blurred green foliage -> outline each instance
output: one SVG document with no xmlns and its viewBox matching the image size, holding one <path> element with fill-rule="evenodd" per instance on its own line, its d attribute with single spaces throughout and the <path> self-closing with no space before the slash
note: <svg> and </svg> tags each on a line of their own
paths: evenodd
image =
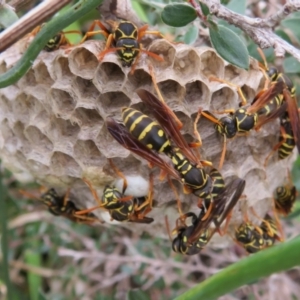
<svg viewBox="0 0 300 300">
<path fill-rule="evenodd" d="M 26 223 L 23 227 L 7 228 L 8 221 L 13 220 L 19 216 L 26 216 L 26 211 L 37 211 L 38 205 L 18 198 L 19 196 L 17 192 L 19 185 L 8 171 L 3 170 L 2 179 L 0 183 L 0 211 L 2 258 L 0 265 L 1 274 L 0 289 L 4 284 L 8 287 L 7 299 L 56 299 L 78 299 L 78 291 L 74 290 L 75 283 L 70 290 L 70 283 L 75 281 L 85 283 L 89 286 L 86 276 L 82 274 L 80 262 L 57 254 L 60 249 L 86 250 L 84 237 L 92 239 L 99 253 L 114 253 L 117 237 L 121 238 L 125 231 L 130 237 L 130 233 L 125 230 L 117 228 L 103 228 L 101 232 L 99 228 L 71 223 L 67 220 L 51 221 L 40 220 Z M 142 21 L 158 27 L 162 33 L 172 35 L 174 40 L 192 44 L 201 36 L 203 43 L 209 44 L 209 39 L 199 28 L 199 22 L 193 10 L 189 10 L 192 18 L 185 21 L 188 25 L 178 28 L 172 28 L 164 24 L 162 20 L 166 21 L 166 16 L 161 17 L 165 4 L 173 4 L 177 1 L 157 0 L 132 0 L 133 7 Z M 119 268 L 121 273 L 128 274 L 132 285 L 137 288 L 129 291 L 126 295 L 128 299 L 150 299 L 149 293 L 138 289 L 150 278 L 144 276 L 145 263 L 137 270 L 124 264 Z M 134 245 L 137 252 L 148 258 L 155 258 L 153 250 L 154 246 L 160 249 L 165 257 L 170 257 L 170 242 L 144 235 Z M 300 38 L 299 33 L 300 13 L 293 13 L 276 27 L 276 33 L 288 42 L 294 42 L 299 48 Z M 154 295 L 159 295 L 161 299 L 172 299 L 185 289 L 187 287 L 180 281 L 173 283 L 170 288 L 161 276 L 149 287 Z M 8 262 L 20 260 L 33 267 L 55 271 L 53 277 L 43 276 L 33 268 L 26 270 L 21 268 L 13 280 L 12 288 L 8 276 Z M 297 94 L 300 95 L 300 63 L 288 54 L 283 63 L 283 71 L 291 76 L 297 87 Z M 257 45 L 251 40 L 239 29 L 219 19 L 218 26 L 224 26 L 239 35 L 242 42 L 247 46 L 247 50 L 251 56 L 261 60 L 257 52 Z M 69 26 L 64 30 L 77 30 L 89 27 L 92 20 L 100 17 L 96 10 L 92 10 Z M 229 8 L 241 14 L 245 14 L 247 1 L 243 0 L 221 1 Z M 113 287 L 102 293 L 96 295 L 95 300 L 105 300 L 114 299 L 117 292 Z M 300 158 L 298 158 L 293 171 L 295 185 L 300 191 Z M 58 279 L 66 290 L 51 292 L 49 281 Z M 295 211 L 287 218 L 299 222 L 300 206 L 299 200 L 295 206 Z M 274 63 L 275 58 L 272 48 L 264 51 L 267 59 L 270 64 Z M 72 43 L 78 42 L 79 37 L 73 34 L 70 38 Z M 184 262 L 185 258 L 177 254 L 175 261 Z M 194 275 L 186 279 L 196 282 L 198 277 Z M 181 274 L 181 270 L 177 269 L 178 274 Z M 41 204 L 39 209 L 45 209 Z M 84 296 L 85 290 L 80 296 Z M 68 296 L 65 295 L 68 289 Z M 99 272 L 103 271 L 100 267 Z"/>
</svg>

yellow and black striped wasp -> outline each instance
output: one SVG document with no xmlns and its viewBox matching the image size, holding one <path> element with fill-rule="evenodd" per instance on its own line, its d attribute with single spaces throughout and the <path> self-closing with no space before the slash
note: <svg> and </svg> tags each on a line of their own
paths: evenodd
<svg viewBox="0 0 300 300">
<path fill-rule="evenodd" d="M 261 223 L 260 226 L 255 226 L 246 218 L 245 222 L 244 222 L 236 229 L 235 233 L 235 237 L 238 243 L 249 253 L 255 253 L 266 248 L 273 246 L 276 241 L 282 241 L 281 237 L 280 237 L 278 228 L 275 220 L 268 214 L 266 214 Z"/>
<path fill-rule="evenodd" d="M 69 31 L 61 31 L 59 32 L 50 39 L 44 47 L 43 49 L 48 52 L 51 52 L 60 48 L 67 48 L 73 46 L 66 36 L 66 35 L 71 34 L 77 34 L 82 35 L 82 33 L 80 31 L 76 30 L 71 30 Z M 29 33 L 26 37 L 35 36 L 41 29 L 44 24 L 41 25 L 36 27 L 33 31 Z"/>
<path fill-rule="evenodd" d="M 279 72 L 277 68 L 273 67 L 269 68 L 266 59 L 262 50 L 258 47 L 258 51 L 263 60 L 263 64 L 260 63 L 260 68 L 267 76 L 272 85 L 278 82 L 284 83 L 284 88 L 281 96 L 287 104 L 287 108 L 285 114 L 282 115 L 280 119 L 280 132 L 279 143 L 275 146 L 273 150 L 268 156 L 265 163 L 266 164 L 268 159 L 274 152 L 278 150 L 278 155 L 279 159 L 283 159 L 289 156 L 292 152 L 296 145 L 299 153 L 300 153 L 300 122 L 299 113 L 296 96 L 296 88 L 290 78 L 286 74 Z"/>
<path fill-rule="evenodd" d="M 98 34 L 102 34 L 106 39 L 106 44 L 105 48 L 98 56 L 98 60 L 101 61 L 107 53 L 116 52 L 122 63 L 123 67 L 128 67 L 132 66 L 131 71 L 133 73 L 139 57 L 142 51 L 143 52 L 159 61 L 163 61 L 163 58 L 156 54 L 143 49 L 141 44 L 141 40 L 146 34 L 150 34 L 158 36 L 163 38 L 163 35 L 158 31 L 148 31 L 148 25 L 145 25 L 139 28 L 136 25 L 129 21 L 121 21 L 117 22 L 110 20 L 105 22 L 111 27 L 111 31 L 102 23 L 98 20 L 95 20 L 86 34 L 83 38 L 81 42 L 82 43 L 89 37 Z M 94 31 L 94 30 L 97 25 L 102 30 Z"/>
<path fill-rule="evenodd" d="M 274 198 L 275 211 L 279 214 L 286 216 L 290 213 L 291 213 L 293 206 L 296 200 L 297 195 L 297 191 L 295 186 L 293 185 L 291 177 L 289 171 L 288 173 L 288 183 L 284 185 L 280 186 L 277 187 L 275 191 Z"/>
<path fill-rule="evenodd" d="M 245 134 L 251 130 L 260 128 L 264 124 L 281 116 L 284 112 L 287 106 L 279 95 L 282 91 L 284 86 L 282 82 L 277 82 L 268 89 L 261 92 L 255 97 L 254 103 L 247 108 L 242 107 L 236 110 L 227 110 L 217 113 L 228 113 L 226 116 L 219 119 L 215 117 L 211 112 L 199 110 L 199 113 L 217 125 L 215 125 L 216 131 L 224 136 L 224 144 L 219 166 L 220 169 L 224 163 L 227 139 L 232 139 L 238 134 Z M 223 80 L 214 77 L 213 80 L 224 82 Z M 245 103 L 246 99 L 241 102 Z M 227 84 L 234 85 L 229 83 Z"/>
<path fill-rule="evenodd" d="M 122 172 L 118 170 L 111 160 L 109 158 L 109 162 L 115 173 L 123 179 L 123 187 L 121 193 L 115 186 L 106 186 L 103 192 L 102 200 L 100 200 L 95 189 L 93 188 L 91 183 L 86 179 L 82 179 L 88 186 L 91 191 L 94 198 L 98 204 L 97 206 L 75 213 L 78 215 L 85 214 L 99 208 L 102 208 L 108 211 L 111 217 L 111 220 L 115 220 L 121 222 L 126 222 L 144 223 L 148 224 L 154 221 L 154 219 L 145 216 L 152 210 L 153 200 L 153 178 L 151 173 L 150 177 L 150 181 L 149 190 L 148 196 L 140 197 L 124 196 L 127 188 L 127 182 L 126 178 Z"/>
<path fill-rule="evenodd" d="M 74 222 L 82 223 L 87 224 L 92 224 L 96 222 L 102 222 L 95 216 L 91 213 L 86 213 L 82 215 L 75 214 L 80 211 L 69 197 L 70 193 L 70 189 L 69 188 L 65 195 L 59 196 L 53 187 L 48 190 L 40 196 L 37 196 L 27 191 L 21 190 L 20 193 L 25 196 L 31 199 L 35 199 L 40 201 L 44 203 L 48 207 L 48 211 L 52 214 L 56 216 L 61 216 L 66 218 Z"/>
<path fill-rule="evenodd" d="M 202 206 L 198 216 L 194 212 L 189 212 L 180 216 L 176 222 L 176 226 L 172 233 L 177 235 L 172 242 L 172 248 L 174 252 L 180 253 L 186 255 L 191 255 L 198 254 L 208 243 L 217 230 L 221 234 L 220 228 L 226 218 L 225 233 L 229 222 L 232 210 L 241 196 L 245 187 L 245 181 L 239 178 L 235 178 L 230 182 L 222 192 L 215 197 L 212 203 L 212 208 L 207 218 L 206 216 L 208 207 Z M 166 217 L 166 226 L 171 240 L 172 240 L 167 219 Z M 191 218 L 191 225 L 187 226 L 185 221 L 189 218 Z M 210 228 L 211 223 L 214 223 L 215 228 Z"/>
<path fill-rule="evenodd" d="M 297 105 L 292 104 L 296 102 L 290 97 L 290 93 L 287 90 L 283 91 L 284 99 L 287 100 L 287 109 L 280 118 L 280 132 L 279 141 L 273 148 L 266 158 L 264 165 L 266 166 L 269 159 L 273 154 L 274 152 L 278 151 L 278 158 L 283 159 L 287 158 L 293 151 L 296 145 L 298 150 L 298 153 L 300 153 L 300 126 L 298 109 Z"/>
<path fill-rule="evenodd" d="M 225 187 L 223 178 L 215 168 L 208 175 L 204 169 L 202 163 L 212 166 L 205 161 L 200 161 L 181 134 L 178 129 L 178 125 L 168 106 L 149 92 L 141 89 L 136 92 L 147 106 L 148 106 L 158 122 L 154 121 L 149 117 L 131 108 L 125 108 L 123 111 L 123 118 L 126 128 L 111 118 L 107 118 L 107 126 L 108 130 L 112 135 L 121 145 L 159 167 L 169 175 L 183 183 L 187 193 L 191 192 L 201 199 L 206 199 L 209 203 L 213 195 L 217 194 Z M 164 162 L 154 151 L 163 153 L 169 156 L 173 162 L 174 168 Z M 176 145 L 174 148 L 171 144 L 171 139 Z"/>
</svg>

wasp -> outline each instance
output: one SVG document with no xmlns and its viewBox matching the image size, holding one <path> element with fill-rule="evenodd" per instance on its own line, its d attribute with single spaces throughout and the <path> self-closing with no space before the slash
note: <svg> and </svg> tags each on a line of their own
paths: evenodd
<svg viewBox="0 0 300 300">
<path fill-rule="evenodd" d="M 274 200 L 275 208 L 276 212 L 285 216 L 287 216 L 292 210 L 294 204 L 296 200 L 297 194 L 296 187 L 293 185 L 291 177 L 289 172 L 288 173 L 288 177 L 289 181 L 287 184 L 277 187 L 274 194 Z"/>
<path fill-rule="evenodd" d="M 210 174 L 205 173 L 202 163 L 211 166 L 211 163 L 204 161 L 200 161 L 196 155 L 191 150 L 189 145 L 178 130 L 178 123 L 174 120 L 169 107 L 149 92 L 141 89 L 136 92 L 145 104 L 149 107 L 158 122 L 154 121 L 149 117 L 131 108 L 125 108 L 123 111 L 123 120 L 128 130 L 111 118 L 107 118 L 107 128 L 112 135 L 121 145 L 159 167 L 169 175 L 176 179 L 181 181 L 184 185 L 186 192 L 191 192 L 200 198 L 211 199 L 211 194 L 219 192 L 221 188 L 222 176 L 213 169 Z M 171 158 L 174 168 L 167 164 L 155 153 L 152 150 L 166 154 Z M 176 147 L 171 146 L 170 136 L 174 142 Z"/>
<path fill-rule="evenodd" d="M 276 223 L 276 221 L 268 214 L 266 214 L 261 223 L 260 226 L 256 226 L 252 225 L 250 221 L 247 220 L 240 225 L 236 230 L 235 235 L 236 239 L 243 247 L 248 253 L 255 253 L 259 251 L 274 245 L 276 240 L 281 241 Z"/>
<path fill-rule="evenodd" d="M 172 232 L 172 234 L 177 234 L 173 241 L 170 235 L 170 238 L 172 242 L 172 250 L 177 253 L 180 253 L 184 255 L 194 255 L 199 253 L 207 244 L 212 236 L 210 230 L 208 229 L 203 230 L 203 231 L 195 242 L 190 244 L 188 241 L 191 235 L 194 234 L 195 229 L 205 214 L 201 208 L 198 217 L 194 212 L 189 212 L 181 216 L 181 218 L 177 219 L 176 224 L 176 228 Z M 191 217 L 191 225 L 189 226 L 186 225 L 185 220 Z M 166 223 L 169 233 L 169 226 L 166 218 Z M 178 223 L 181 222 L 181 224 Z"/>
<path fill-rule="evenodd" d="M 65 195 L 59 196 L 54 188 L 51 188 L 48 190 L 39 197 L 25 191 L 21 190 L 20 193 L 29 198 L 37 199 L 37 200 L 41 201 L 48 207 L 48 211 L 52 214 L 56 216 L 62 216 L 74 222 L 82 223 L 87 224 L 91 224 L 97 222 L 102 222 L 91 213 L 86 213 L 82 215 L 75 214 L 81 210 L 76 207 L 73 201 L 69 199 L 70 190 L 67 191 Z"/>
<path fill-rule="evenodd" d="M 133 73 L 139 57 L 142 51 L 143 52 L 159 61 L 163 61 L 163 58 L 156 54 L 143 49 L 141 44 L 141 40 L 146 34 L 150 34 L 158 36 L 163 38 L 163 35 L 158 31 L 148 31 L 148 26 L 147 24 L 139 28 L 133 23 L 129 21 L 123 21 L 117 22 L 110 20 L 106 21 L 112 29 L 110 30 L 102 23 L 98 20 L 95 20 L 86 34 L 83 38 L 81 42 L 82 43 L 89 37 L 98 34 L 102 34 L 106 39 L 106 43 L 105 48 L 98 56 L 98 60 L 101 61 L 107 53 L 116 52 L 121 62 L 124 67 L 128 67 L 132 66 L 131 72 Z M 102 30 L 94 31 L 94 30 L 97 25 Z"/>
<path fill-rule="evenodd" d="M 291 95 L 291 97 L 295 97 L 296 93 L 296 88 L 293 83 L 291 79 L 285 74 L 280 72 L 279 71 L 276 67 L 268 67 L 268 62 L 267 64 L 266 58 L 263 52 L 260 48 L 257 48 L 258 51 L 263 61 L 263 64 L 259 62 L 260 68 L 264 74 L 266 74 L 271 82 L 283 82 L 286 88 L 287 88 Z"/>
<path fill-rule="evenodd" d="M 97 206 L 84 210 L 77 212 L 77 215 L 81 215 L 99 208 L 107 209 L 112 219 L 120 222 L 128 221 L 126 222 L 144 223 L 148 224 L 154 221 L 154 219 L 145 216 L 152 210 L 153 198 L 153 178 L 150 174 L 150 183 L 149 192 L 148 196 L 140 197 L 124 196 L 127 188 L 127 182 L 126 178 L 122 172 L 118 170 L 111 160 L 109 160 L 111 166 L 114 170 L 123 180 L 123 188 L 121 193 L 116 187 L 110 186 L 106 186 L 103 193 L 102 200 L 99 199 L 97 193 L 90 183 L 87 179 L 82 179 L 88 186 L 91 191 L 94 198 L 98 204 Z"/>
<path fill-rule="evenodd" d="M 282 93 L 283 99 L 287 104 L 287 109 L 285 114 L 281 117 L 280 128 L 280 135 L 279 142 L 274 148 L 272 152 L 268 155 L 267 160 L 271 154 L 278 150 L 278 154 L 279 159 L 283 159 L 289 156 L 292 152 L 296 145 L 299 153 L 300 153 L 300 121 L 296 97 L 296 88 L 292 81 L 286 74 L 279 72 L 277 68 L 273 67 L 269 68 L 266 59 L 262 50 L 258 47 L 258 51 L 263 60 L 263 64 L 260 63 L 260 66 L 263 72 L 265 72 L 272 84 L 279 82 L 283 83 L 285 88 Z"/>
<path fill-rule="evenodd" d="M 217 230 L 220 234 L 224 234 L 220 232 L 220 227 L 227 218 L 225 229 L 228 226 L 232 210 L 243 193 L 245 186 L 245 181 L 239 178 L 235 178 L 230 182 L 222 192 L 215 197 L 208 217 L 206 219 L 207 212 L 205 206 L 201 207 L 198 217 L 194 212 L 189 212 L 181 216 L 176 222 L 176 228 L 171 232 L 177 235 L 172 242 L 172 248 L 174 252 L 180 253 L 186 255 L 191 255 L 198 254 L 208 243 Z M 172 240 L 167 219 L 166 217 L 166 225 L 171 240 Z M 191 217 L 191 225 L 187 226 L 185 220 Z M 213 221 L 215 228 L 209 228 Z"/>
<path fill-rule="evenodd" d="M 238 134 L 247 134 L 250 130 L 259 128 L 264 124 L 282 115 L 286 108 L 286 104 L 282 102 L 281 98 L 278 96 L 283 90 L 283 82 L 278 82 L 267 90 L 260 92 L 257 96 L 254 103 L 247 108 L 242 107 L 236 110 L 227 110 L 217 113 L 228 113 L 226 116 L 219 119 L 215 117 L 211 112 L 199 110 L 199 113 L 216 124 L 215 127 L 216 131 L 224 136 L 224 144 L 220 161 L 219 168 L 223 167 L 225 156 L 227 139 L 232 139 Z M 213 78 L 213 80 L 224 82 L 222 79 Z M 246 101 L 242 101 L 243 104 Z"/>
<path fill-rule="evenodd" d="M 60 48 L 60 47 L 64 47 L 65 48 L 73 46 L 66 36 L 68 34 L 77 34 L 81 35 L 82 33 L 79 31 L 75 30 L 72 30 L 68 31 L 61 31 L 59 32 L 50 39 L 44 47 L 43 49 L 48 52 L 51 52 Z M 36 27 L 32 32 L 28 34 L 28 37 L 33 36 L 35 36 L 41 29 L 44 24 L 41 25 Z"/>
</svg>

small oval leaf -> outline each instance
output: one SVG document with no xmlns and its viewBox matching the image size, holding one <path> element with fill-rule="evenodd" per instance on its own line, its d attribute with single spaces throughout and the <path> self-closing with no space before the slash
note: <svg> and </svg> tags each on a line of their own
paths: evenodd
<svg viewBox="0 0 300 300">
<path fill-rule="evenodd" d="M 210 13 L 209 9 L 204 3 L 200 2 L 200 6 L 203 14 L 205 15 L 203 16 L 208 16 L 209 12 Z"/>
<path fill-rule="evenodd" d="M 249 66 L 249 54 L 247 49 L 245 45 L 239 37 L 231 30 L 219 24 L 217 31 L 214 26 L 209 28 L 211 42 L 213 46 L 221 57 L 225 60 L 234 65 L 243 69 L 248 70 Z"/>
<path fill-rule="evenodd" d="M 194 26 L 190 26 L 190 27 L 183 37 L 182 40 L 185 44 L 189 44 L 189 45 L 194 43 L 198 37 L 199 33 L 199 31 L 198 27 Z"/>
<path fill-rule="evenodd" d="M 232 0 L 226 5 L 228 9 L 232 10 L 232 11 L 242 15 L 245 15 L 247 5 L 246 0 Z"/>
<path fill-rule="evenodd" d="M 284 59 L 283 64 L 284 72 L 287 73 L 300 73 L 300 63 L 296 58 L 292 57 L 288 57 Z"/>
<path fill-rule="evenodd" d="M 284 27 L 282 28 L 286 28 L 290 29 L 290 30 L 298 41 L 300 41 L 300 34 L 299 30 L 300 18 L 290 18 L 282 21 L 281 24 Z"/>
<path fill-rule="evenodd" d="M 0 27 L 7 28 L 19 19 L 13 8 L 8 5 L 4 3 L 3 6 L 1 3 L 0 8 Z"/>
<path fill-rule="evenodd" d="M 197 18 L 197 14 L 194 8 L 188 5 L 182 4 L 169 4 L 171 5 L 166 5 L 163 10 L 161 16 L 164 23 L 170 26 L 177 27 L 182 27 L 188 24 L 193 21 Z"/>
</svg>

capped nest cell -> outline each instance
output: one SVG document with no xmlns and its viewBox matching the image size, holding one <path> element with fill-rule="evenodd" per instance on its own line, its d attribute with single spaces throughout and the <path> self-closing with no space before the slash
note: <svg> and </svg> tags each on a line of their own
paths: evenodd
<svg viewBox="0 0 300 300">
<path fill-rule="evenodd" d="M 21 181 L 35 180 L 42 185 L 54 188 L 61 194 L 71 187 L 71 196 L 77 207 L 84 208 L 94 206 L 95 200 L 82 178 L 89 179 L 101 198 L 105 185 L 112 184 L 122 187 L 122 181 L 111 168 L 107 158 L 111 158 L 120 171 L 127 175 L 129 187 L 126 194 L 137 196 L 147 195 L 150 171 L 154 174 L 154 192 L 155 206 L 149 216 L 155 219 L 152 224 L 121 223 L 138 233 L 144 231 L 156 236 L 166 236 L 165 215 L 167 215 L 172 229 L 175 225 L 175 221 L 179 216 L 173 191 L 167 180 L 160 181 L 158 168 L 149 169 L 147 161 L 131 153 L 116 142 L 106 129 L 105 120 L 109 116 L 121 122 L 121 108 L 130 106 L 152 116 L 136 93 L 136 89 L 143 88 L 155 94 L 148 64 L 152 65 L 159 88 L 166 102 L 183 123 L 182 133 L 189 143 L 194 140 L 193 123 L 199 109 L 214 111 L 239 108 L 240 98 L 235 88 L 226 84 L 208 80 L 211 75 L 231 82 L 241 87 L 249 103 L 263 86 L 265 80 L 256 60 L 251 59 L 249 71 L 242 70 L 229 64 L 221 59 L 213 49 L 205 47 L 197 48 L 182 44 L 173 44 L 163 39 L 157 39 L 150 44 L 148 50 L 160 55 L 165 59 L 161 62 L 142 54 L 138 62 L 134 74 L 130 74 L 130 68 L 122 66 L 115 53 L 108 53 L 100 63 L 96 57 L 104 47 L 104 42 L 90 40 L 67 51 L 61 49 L 50 53 L 42 52 L 34 62 L 27 74 L 14 85 L 0 90 L 0 155 L 4 166 L 15 174 L 17 179 Z M 278 140 L 280 131 L 278 119 L 263 126 L 258 132 L 253 130 L 246 136 L 240 136 L 228 141 L 225 161 L 221 172 L 227 183 L 234 175 L 246 180 L 244 195 L 235 207 L 231 222 L 231 229 L 239 225 L 247 208 L 253 206 L 260 216 L 271 210 L 273 192 L 277 186 L 282 185 L 286 178 L 286 168 L 291 165 L 292 157 L 279 161 L 276 153 L 270 160 L 266 169 L 263 165 L 266 157 Z M 204 145 L 199 149 L 202 159 L 208 160 L 218 167 L 223 145 L 223 137 L 216 133 L 213 124 L 202 116 L 197 126 Z M 17 44 L 0 55 L 0 69 L 3 73 L 14 65 L 21 55 Z M 183 205 L 183 212 L 197 211 L 197 196 L 183 194 L 182 185 L 174 181 Z M 109 213 L 101 208 L 93 212 L 101 219 L 110 222 Z M 216 234 L 215 244 L 224 245 L 223 241 Z"/>
</svg>

